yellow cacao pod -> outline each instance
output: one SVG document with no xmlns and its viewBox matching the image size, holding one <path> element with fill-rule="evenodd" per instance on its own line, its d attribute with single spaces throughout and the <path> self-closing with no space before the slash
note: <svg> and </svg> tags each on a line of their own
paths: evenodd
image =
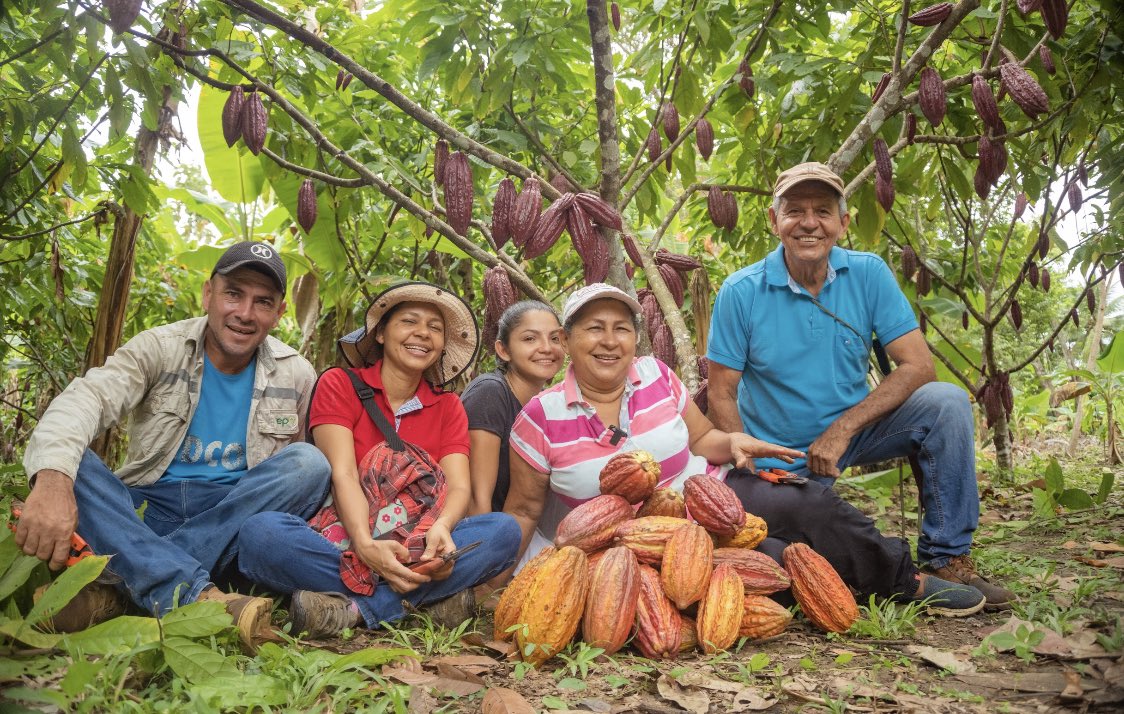
<svg viewBox="0 0 1124 714">
<path fill-rule="evenodd" d="M 665 592 L 680 611 L 700 600 L 706 592 L 713 569 L 713 546 L 709 533 L 699 525 L 689 523 L 682 526 L 673 533 L 666 543 L 661 568 L 661 581 Z"/>
<path fill-rule="evenodd" d="M 574 638 L 584 610 L 589 582 L 585 553 L 577 547 L 565 546 L 554 553 L 539 567 L 529 588 L 519 615 L 520 628 L 516 629 L 516 641 L 521 658 L 534 666 L 540 665 L 566 646 Z"/>
<path fill-rule="evenodd" d="M 519 622 L 519 615 L 528 590 L 538 570 L 557 550 L 552 546 L 547 546 L 524 565 L 503 591 L 494 612 L 494 639 L 501 641 L 510 641 L 515 634 L 508 629 Z"/>
<path fill-rule="evenodd" d="M 744 588 L 740 578 L 731 565 L 722 564 L 715 568 L 706 592 L 699 606 L 697 622 L 698 640 L 704 652 L 711 654 L 726 649 L 736 641 L 742 620 L 744 605 Z"/>
<path fill-rule="evenodd" d="M 793 617 L 789 610 L 773 600 L 767 597 L 759 595 L 747 595 L 744 600 L 743 613 L 738 635 L 751 639 L 761 639 L 774 636 L 782 632 Z"/>
</svg>

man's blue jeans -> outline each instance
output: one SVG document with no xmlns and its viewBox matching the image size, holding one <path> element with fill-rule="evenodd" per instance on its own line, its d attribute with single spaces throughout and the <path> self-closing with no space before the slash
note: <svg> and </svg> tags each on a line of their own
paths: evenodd
<svg viewBox="0 0 1124 714">
<path fill-rule="evenodd" d="M 931 382 L 920 387 L 895 412 L 857 434 L 838 463 L 840 471 L 850 466 L 874 463 L 917 453 L 922 472 L 921 484 L 924 513 L 917 549 L 919 561 L 937 569 L 945 565 L 951 557 L 969 552 L 979 515 L 979 499 L 976 479 L 974 429 L 972 410 L 966 392 L 949 383 Z M 795 472 L 830 486 L 836 479 L 812 474 L 805 467 Z"/>
<path fill-rule="evenodd" d="M 127 487 L 91 450 L 84 453 L 74 486 L 79 518 L 77 531 L 98 555 L 113 555 L 107 570 L 121 579 L 124 591 L 137 606 L 152 614 L 165 614 L 176 603 L 192 603 L 212 581 L 212 577 L 231 565 L 237 554 L 237 532 L 248 517 L 264 511 L 287 511 L 306 519 L 316 512 L 326 497 L 330 478 L 330 466 L 320 451 L 307 443 L 293 443 L 246 472 L 236 484 L 226 485 L 203 481 L 160 481 L 145 487 Z M 142 521 L 135 511 L 146 502 Z"/>
<path fill-rule="evenodd" d="M 238 538 L 239 568 L 244 576 L 275 592 L 288 593 L 300 590 L 346 593 L 356 604 L 367 626 L 375 629 L 382 622 L 391 622 L 405 617 L 404 600 L 417 607 L 441 600 L 492 578 L 514 564 L 521 538 L 521 531 L 513 517 L 503 513 L 490 513 L 463 518 L 450 534 L 458 548 L 479 540 L 483 544 L 458 558 L 448 579 L 423 584 L 409 593 L 399 594 L 381 580 L 371 596 L 362 596 L 349 592 L 340 577 L 341 551 L 302 519 L 282 513 L 263 513 L 248 519 Z"/>
</svg>

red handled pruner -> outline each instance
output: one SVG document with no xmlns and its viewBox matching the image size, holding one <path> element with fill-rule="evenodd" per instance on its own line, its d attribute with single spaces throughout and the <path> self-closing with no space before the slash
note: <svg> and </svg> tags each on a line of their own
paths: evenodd
<svg viewBox="0 0 1124 714">
<path fill-rule="evenodd" d="M 806 477 L 793 475 L 788 472 L 778 469 L 771 469 L 767 470 L 764 469 L 757 471 L 756 475 L 760 478 L 775 484 L 804 485 L 809 481 Z"/>
<path fill-rule="evenodd" d="M 81 560 L 94 554 L 88 543 L 79 535 L 76 532 L 71 535 L 69 552 L 66 566 L 69 567 L 74 565 Z M 12 506 L 12 518 L 8 524 L 9 529 L 14 533 L 16 529 L 16 524 L 23 513 L 19 507 Z"/>
</svg>

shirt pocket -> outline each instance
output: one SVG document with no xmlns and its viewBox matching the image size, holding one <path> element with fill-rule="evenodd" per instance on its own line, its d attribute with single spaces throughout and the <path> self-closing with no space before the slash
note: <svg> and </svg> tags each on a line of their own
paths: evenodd
<svg viewBox="0 0 1124 714">
<path fill-rule="evenodd" d="M 300 424 L 297 412 L 293 409 L 259 409 L 257 415 L 257 426 L 260 433 L 280 439 L 286 440 L 298 433 Z"/>
<path fill-rule="evenodd" d="M 849 330 L 835 336 L 836 343 L 834 352 L 835 380 L 837 385 L 859 387 L 865 382 L 869 357 L 869 349 L 865 343 Z"/>
<path fill-rule="evenodd" d="M 187 394 L 180 392 L 164 392 L 149 395 L 142 404 L 133 427 L 130 443 L 154 445 L 164 443 L 178 433 L 181 439 L 187 422 L 190 409 L 190 402 Z M 178 448 L 180 444 L 176 443 L 172 448 Z"/>
</svg>

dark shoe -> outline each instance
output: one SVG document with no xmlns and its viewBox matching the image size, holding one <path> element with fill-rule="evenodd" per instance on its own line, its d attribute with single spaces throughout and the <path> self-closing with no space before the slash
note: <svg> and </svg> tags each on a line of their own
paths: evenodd
<svg viewBox="0 0 1124 714">
<path fill-rule="evenodd" d="M 262 639 L 268 637 L 271 613 L 273 601 L 268 598 L 241 595 L 236 593 L 227 593 L 213 586 L 203 591 L 196 600 L 221 602 L 231 616 L 243 646 L 251 653 L 255 652 Z"/>
<path fill-rule="evenodd" d="M 472 588 L 468 588 L 445 599 L 428 606 L 426 612 L 434 623 L 449 629 L 454 629 L 462 624 L 466 620 L 475 617 L 475 596 Z"/>
<path fill-rule="evenodd" d="M 986 600 L 982 592 L 971 586 L 950 582 L 928 574 L 918 574 L 919 585 L 917 591 L 909 600 L 916 601 L 923 601 L 926 614 L 953 617 L 968 616 L 977 613 L 984 607 Z"/>
<path fill-rule="evenodd" d="M 922 572 L 934 575 L 946 581 L 972 586 L 984 594 L 986 599 L 986 609 L 991 610 L 1007 609 L 1011 607 L 1011 603 L 1016 597 L 1013 592 L 992 583 L 980 576 L 972 559 L 968 554 L 952 557 L 945 566 L 939 568 L 923 567 Z"/>
<path fill-rule="evenodd" d="M 291 635 L 300 636 L 302 632 L 308 639 L 320 639 L 338 636 L 346 628 L 354 627 L 359 624 L 361 619 L 359 613 L 351 608 L 351 600 L 343 594 L 331 592 L 324 593 L 302 590 L 297 590 L 292 595 L 289 613 L 289 618 L 292 624 Z"/>
<path fill-rule="evenodd" d="M 55 632 L 68 633 L 81 631 L 124 614 L 127 604 L 124 595 L 113 586 L 93 581 L 81 589 L 70 602 L 43 623 L 45 627 Z M 37 602 L 51 585 L 47 584 L 36 589 L 33 598 Z"/>
</svg>

